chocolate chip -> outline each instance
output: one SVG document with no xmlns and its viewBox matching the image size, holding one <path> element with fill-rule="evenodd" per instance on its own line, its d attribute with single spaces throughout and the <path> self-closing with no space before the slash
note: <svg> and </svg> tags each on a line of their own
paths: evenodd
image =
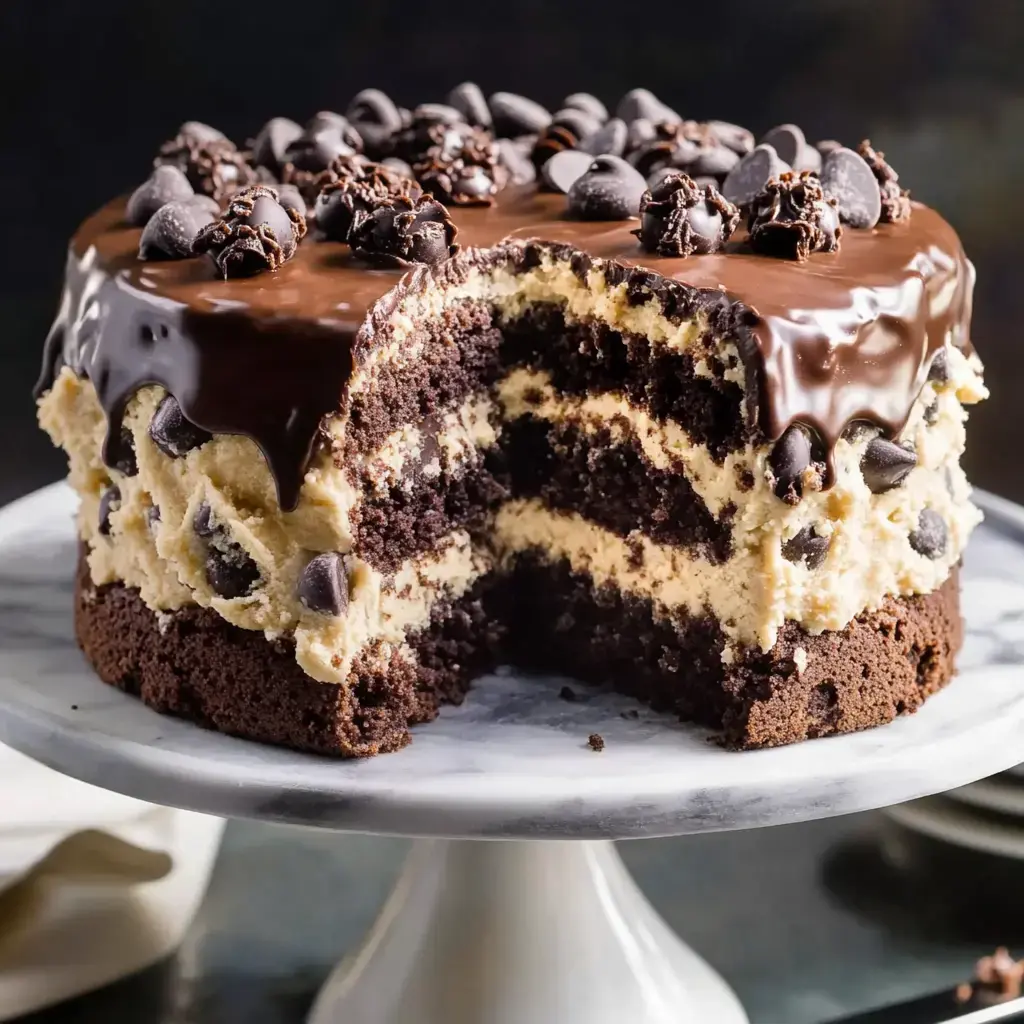
<svg viewBox="0 0 1024 1024">
<path fill-rule="evenodd" d="M 208 538 L 213 536 L 217 529 L 215 525 L 211 508 L 208 503 L 202 502 L 198 506 L 194 514 L 192 523 L 193 531 L 199 538 Z"/>
<path fill-rule="evenodd" d="M 583 92 L 578 92 L 567 96 L 561 104 L 562 108 L 574 108 L 585 112 L 601 122 L 607 121 L 609 114 L 607 108 L 596 96 Z"/>
<path fill-rule="evenodd" d="M 833 139 L 826 139 L 815 142 L 815 147 L 823 159 L 832 151 L 842 147 L 842 143 Z"/>
<path fill-rule="evenodd" d="M 321 124 L 315 127 L 306 129 L 287 146 L 284 155 L 285 180 L 292 180 L 286 175 L 289 167 L 294 171 L 316 173 L 325 171 L 337 156 L 354 155 L 357 151 L 343 136 L 342 131 L 334 124 Z"/>
<path fill-rule="evenodd" d="M 620 100 L 616 107 L 615 115 L 627 123 L 642 118 L 654 123 L 679 119 L 669 117 L 667 108 L 651 91 L 641 88 L 637 88 L 626 93 Z"/>
<path fill-rule="evenodd" d="M 339 552 L 324 552 L 313 557 L 307 564 L 300 575 L 297 585 L 297 597 L 310 610 L 336 616 L 344 614 L 348 606 L 349 598 L 348 559 Z"/>
<path fill-rule="evenodd" d="M 412 166 L 406 161 L 396 157 L 388 157 L 381 161 L 382 166 L 386 167 L 400 176 L 407 179 L 413 179 L 414 176 Z"/>
<path fill-rule="evenodd" d="M 160 208 L 170 202 L 187 200 L 196 194 L 185 173 L 174 165 L 162 165 L 155 168 L 149 178 L 138 187 L 129 199 L 126 208 L 126 219 L 131 225 L 143 227 Z"/>
<path fill-rule="evenodd" d="M 760 145 L 768 145 L 772 146 L 780 159 L 790 166 L 794 166 L 805 149 L 806 143 L 803 131 L 795 124 L 782 124 L 768 131 L 760 141 Z"/>
<path fill-rule="evenodd" d="M 909 219 L 912 211 L 909 191 L 900 187 L 898 183 L 899 176 L 884 158 L 884 153 L 873 148 L 869 140 L 865 139 L 857 146 L 857 151 L 870 167 L 877 181 L 881 195 L 881 222 L 899 223 Z"/>
<path fill-rule="evenodd" d="M 808 569 L 813 571 L 822 565 L 826 558 L 830 548 L 831 538 L 818 535 L 812 525 L 803 528 L 791 538 L 782 544 L 782 554 L 785 559 L 794 563 L 803 562 Z"/>
<path fill-rule="evenodd" d="M 554 126 L 562 127 L 570 131 L 577 141 L 596 132 L 602 127 L 602 122 L 586 113 L 572 108 L 563 108 L 554 113 L 549 129 Z"/>
<path fill-rule="evenodd" d="M 295 208 L 282 206 L 277 192 L 268 186 L 256 185 L 243 190 L 233 197 L 222 219 L 206 226 L 195 237 L 192 250 L 197 254 L 207 253 L 211 257 L 224 278 L 248 276 L 264 270 L 275 271 L 295 254 L 298 243 L 306 232 L 305 217 Z"/>
<path fill-rule="evenodd" d="M 115 450 L 112 466 L 126 476 L 131 477 L 138 474 L 138 465 L 133 436 L 129 429 L 123 426 L 120 431 L 118 443 Z"/>
<path fill-rule="evenodd" d="M 510 183 L 519 185 L 532 183 L 536 178 L 536 169 L 531 159 L 523 153 L 520 147 L 512 139 L 499 139 L 497 143 L 500 164 L 508 171 Z"/>
<path fill-rule="evenodd" d="M 493 117 L 496 134 L 502 136 L 513 136 L 521 134 L 542 131 L 551 121 L 551 115 L 543 106 L 525 97 L 507 92 L 497 92 L 490 97 L 489 106 Z"/>
<path fill-rule="evenodd" d="M 909 540 L 911 547 L 918 553 L 932 560 L 940 558 L 946 551 L 948 540 L 948 532 L 946 524 L 940 515 L 932 509 L 925 509 L 919 514 L 917 529 L 910 533 Z"/>
<path fill-rule="evenodd" d="M 106 488 L 100 495 L 98 513 L 98 530 L 101 535 L 107 536 L 111 533 L 110 515 L 119 509 L 121 504 L 121 495 L 119 489 L 113 485 Z"/>
<path fill-rule="evenodd" d="M 280 174 L 286 161 L 285 155 L 289 146 L 303 134 L 303 129 L 297 122 L 285 117 L 274 117 L 266 123 L 252 142 L 252 160 L 258 166 L 266 167 L 276 175 Z"/>
<path fill-rule="evenodd" d="M 214 593 L 224 598 L 230 599 L 248 595 L 260 577 L 258 566 L 243 548 L 235 542 L 230 540 L 224 528 L 216 523 L 209 504 L 203 501 L 197 508 L 193 516 L 193 530 L 197 537 L 204 541 L 206 550 L 205 573 L 207 581 Z"/>
<path fill-rule="evenodd" d="M 592 133 L 584 137 L 580 142 L 579 147 L 582 151 L 595 155 L 609 154 L 617 156 L 621 156 L 625 153 L 628 133 L 627 125 L 621 118 L 612 118 Z"/>
<path fill-rule="evenodd" d="M 783 434 L 775 444 L 768 458 L 768 462 L 773 490 L 776 496 L 788 504 L 795 505 L 802 498 L 805 474 L 814 464 L 811 439 L 807 430 L 798 424 L 792 424 Z"/>
<path fill-rule="evenodd" d="M 871 168 L 861 156 L 852 150 L 840 147 L 829 152 L 823 161 L 820 176 L 823 189 L 837 200 L 840 219 L 854 228 L 865 229 L 874 227 L 878 222 L 881 212 L 881 197 L 879 187 Z"/>
<path fill-rule="evenodd" d="M 638 216 L 640 201 L 646 189 L 646 180 L 637 170 L 621 158 L 604 154 L 594 159 L 585 173 L 574 181 L 568 192 L 568 210 L 571 215 L 584 220 L 621 220 Z"/>
<path fill-rule="evenodd" d="M 752 202 L 748 219 L 748 229 L 751 246 L 757 251 L 766 255 L 803 261 L 813 252 L 833 252 L 838 249 L 842 231 L 835 199 L 825 194 L 818 179 L 809 172 L 787 172 L 771 180 Z"/>
<path fill-rule="evenodd" d="M 939 406 L 938 399 L 934 398 L 925 408 L 923 415 L 923 420 L 927 425 L 932 426 L 938 421 L 939 415 Z"/>
<path fill-rule="evenodd" d="M 444 206 L 431 197 L 421 196 L 414 201 L 407 197 L 401 196 L 382 202 L 350 237 L 350 244 L 357 255 L 378 266 L 402 268 L 418 263 L 434 264 L 448 258 L 460 248 L 455 241 L 457 229 Z"/>
<path fill-rule="evenodd" d="M 320 111 L 309 120 L 304 127 L 304 132 L 312 137 L 324 130 L 336 132 L 350 149 L 357 153 L 362 152 L 363 142 L 358 130 L 354 127 L 346 116 L 333 111 Z"/>
<path fill-rule="evenodd" d="M 723 145 L 716 145 L 700 148 L 691 161 L 686 164 L 686 170 L 691 177 L 702 176 L 710 176 L 722 181 L 740 162 L 740 156 L 734 151 Z"/>
<path fill-rule="evenodd" d="M 738 208 L 723 198 L 713 186 L 700 187 L 686 174 L 676 173 L 666 177 L 654 188 L 645 192 L 640 202 L 641 227 L 634 231 L 646 251 L 669 257 L 680 257 L 717 252 L 729 237 L 737 225 L 740 215 Z"/>
<path fill-rule="evenodd" d="M 541 168 L 540 176 L 543 183 L 549 190 L 567 194 L 572 186 L 590 167 L 594 159 L 592 155 L 576 150 L 565 150 L 551 157 Z"/>
<path fill-rule="evenodd" d="M 744 156 L 753 150 L 755 142 L 753 134 L 747 129 L 728 122 L 714 120 L 706 122 L 707 127 L 718 142 L 740 156 Z"/>
<path fill-rule="evenodd" d="M 479 128 L 489 129 L 492 125 L 492 116 L 484 95 L 477 84 L 473 82 L 464 82 L 450 91 L 448 98 L 448 103 L 461 114 L 468 123 Z"/>
<path fill-rule="evenodd" d="M 227 141 L 226 136 L 220 131 L 205 123 L 198 121 L 185 121 L 179 129 L 179 135 L 190 139 L 201 145 L 206 143 Z"/>
<path fill-rule="evenodd" d="M 307 213 L 307 205 L 304 198 L 296 185 L 288 184 L 278 184 L 273 186 L 278 194 L 278 199 L 281 205 L 285 207 L 292 207 L 305 217 Z"/>
<path fill-rule="evenodd" d="M 357 94 L 350 103 L 346 111 L 346 115 L 363 140 L 365 152 L 375 159 L 388 154 L 389 144 L 392 136 L 403 128 L 403 122 L 399 109 L 387 95 L 378 89 L 366 89 Z"/>
<path fill-rule="evenodd" d="M 174 397 L 168 394 L 163 399 L 158 406 L 148 428 L 149 437 L 160 450 L 172 458 L 180 458 L 211 440 L 212 435 L 194 424 L 186 418 Z"/>
<path fill-rule="evenodd" d="M 776 178 L 789 169 L 788 165 L 782 160 L 771 146 L 762 144 L 756 147 L 735 166 L 727 175 L 721 189 L 725 198 L 741 207 L 747 207 L 763 189 L 770 179 Z"/>
<path fill-rule="evenodd" d="M 627 130 L 626 153 L 632 153 L 657 137 L 657 130 L 653 122 L 645 118 L 639 118 L 627 123 Z"/>
<path fill-rule="evenodd" d="M 936 352 L 929 367 L 927 379 L 937 383 L 946 383 L 950 379 L 947 349 L 943 347 Z"/>
<path fill-rule="evenodd" d="M 452 125 L 466 122 L 462 112 L 455 107 L 447 104 L 437 103 L 421 103 L 413 111 L 413 120 L 428 120 L 441 124 Z"/>
<path fill-rule="evenodd" d="M 561 152 L 575 149 L 580 138 L 569 129 L 552 123 L 538 137 L 530 154 L 531 161 L 538 170 L 553 156 Z"/>
<path fill-rule="evenodd" d="M 822 164 L 822 156 L 817 149 L 809 144 L 805 144 L 801 152 L 793 166 L 793 170 L 798 171 L 809 171 L 816 174 L 821 170 Z"/>
<path fill-rule="evenodd" d="M 170 202 L 161 207 L 149 220 L 142 232 L 139 244 L 139 258 L 145 260 L 181 259 L 193 256 L 192 243 L 199 231 L 213 223 L 216 217 L 216 204 L 212 211 L 210 205 L 198 196 L 187 200 Z"/>
<path fill-rule="evenodd" d="M 248 595 L 260 578 L 260 572 L 258 566 L 239 544 L 226 540 L 226 535 L 214 536 L 208 549 L 205 565 L 205 574 L 207 582 L 213 591 L 219 596 L 226 599 L 234 599 Z"/>
<path fill-rule="evenodd" d="M 881 494 L 893 489 L 901 484 L 917 464 L 917 457 L 913 449 L 881 437 L 875 437 L 868 444 L 861 458 L 860 466 L 865 482 L 872 493 Z"/>
</svg>

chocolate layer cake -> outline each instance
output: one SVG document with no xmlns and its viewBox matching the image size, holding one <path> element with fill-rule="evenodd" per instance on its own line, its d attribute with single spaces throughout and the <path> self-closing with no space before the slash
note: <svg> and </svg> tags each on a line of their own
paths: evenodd
<svg viewBox="0 0 1024 1024">
<path fill-rule="evenodd" d="M 211 127 L 192 121 L 160 149 L 149 180 L 89 218 L 72 241 L 62 307 L 47 343 L 39 394 L 40 423 L 69 455 L 71 483 L 81 496 L 77 639 L 100 676 L 160 709 L 228 733 L 328 754 L 359 756 L 397 749 L 445 702 L 460 700 L 476 675 L 503 662 L 612 686 L 717 731 L 730 748 L 755 748 L 873 726 L 913 710 L 951 678 L 961 637 L 956 568 L 978 515 L 961 468 L 966 406 L 986 396 L 969 332 L 973 271 L 951 226 L 908 194 L 871 144 L 807 143 L 798 127 L 782 124 L 761 138 L 727 123 L 685 121 L 643 89 L 625 95 L 612 117 L 596 97 L 574 93 L 554 115 L 526 98 L 466 86 L 409 112 L 373 89 L 357 95 L 345 115 L 322 112 L 304 126 L 276 117 L 242 150 Z"/>
</svg>

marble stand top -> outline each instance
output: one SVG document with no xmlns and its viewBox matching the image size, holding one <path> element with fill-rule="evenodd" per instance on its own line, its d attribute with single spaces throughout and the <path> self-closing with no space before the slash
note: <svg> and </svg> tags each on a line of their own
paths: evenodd
<svg viewBox="0 0 1024 1024">
<path fill-rule="evenodd" d="M 587 690 L 587 699 L 568 703 L 557 696 L 564 681 L 498 672 L 479 681 L 462 707 L 445 709 L 437 721 L 414 731 L 414 742 L 403 751 L 360 762 L 340 762 L 237 740 L 159 715 L 96 679 L 74 643 L 71 618 L 71 579 L 76 557 L 72 491 L 60 483 L 0 509 L 0 740 L 69 775 L 143 799 L 224 816 L 272 819 L 341 830 L 417 835 L 542 838 L 626 838 L 760 827 L 881 807 L 958 786 L 1024 761 L 1024 510 L 989 495 L 978 496 L 988 516 L 971 544 L 962 579 L 967 638 L 957 679 L 916 714 L 871 731 L 764 751 L 733 754 L 715 746 L 704 731 L 646 710 L 625 697 Z M 597 754 L 586 745 L 591 732 L 601 732 L 607 747 Z M 639 709 L 639 718 L 622 718 L 627 709 Z"/>
</svg>

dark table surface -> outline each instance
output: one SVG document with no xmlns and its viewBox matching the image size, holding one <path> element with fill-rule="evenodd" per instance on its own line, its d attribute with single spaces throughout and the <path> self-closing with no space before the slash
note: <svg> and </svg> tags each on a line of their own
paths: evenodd
<svg viewBox="0 0 1024 1024">
<path fill-rule="evenodd" d="M 625 861 L 660 912 L 733 985 L 755 1024 L 805 1024 L 952 986 L 970 975 L 975 959 L 1024 932 L 1013 880 L 1023 874 L 1014 863 L 920 843 L 876 813 L 761 830 L 619 844 Z M 354 949 L 385 898 L 408 846 L 407 841 L 234 821 L 229 825 L 206 899 L 179 953 L 165 963 L 101 991 L 24 1019 L 26 1024 L 280 1024 L 301 1022 L 320 983 L 342 955 Z M 994 898 L 991 882 L 1007 897 Z"/>
</svg>

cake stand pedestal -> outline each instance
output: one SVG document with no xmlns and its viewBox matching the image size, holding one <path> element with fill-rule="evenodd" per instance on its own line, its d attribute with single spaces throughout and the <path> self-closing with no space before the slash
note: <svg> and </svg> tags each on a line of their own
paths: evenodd
<svg viewBox="0 0 1024 1024">
<path fill-rule="evenodd" d="M 965 567 L 964 604 L 969 632 L 959 679 L 916 714 L 874 731 L 742 755 L 721 751 L 704 734 L 602 691 L 570 704 L 558 697 L 561 681 L 500 673 L 481 680 L 462 707 L 446 709 L 405 751 L 361 762 L 341 763 L 239 741 L 161 716 L 97 681 L 73 644 L 69 572 L 75 560 L 70 493 L 56 486 L 0 511 L 0 741 L 76 778 L 146 800 L 214 814 L 292 822 L 326 829 L 416 835 L 407 867 L 363 948 L 334 971 L 312 1009 L 311 1024 L 680 1024 L 743 1024 L 747 1017 L 724 981 L 669 929 L 634 885 L 609 840 L 761 827 L 881 807 L 959 786 L 1024 762 L 1024 585 L 1024 511 L 985 501 L 990 519 L 976 539 Z M 586 746 L 590 733 L 601 732 L 607 747 L 599 754 Z"/>
</svg>

